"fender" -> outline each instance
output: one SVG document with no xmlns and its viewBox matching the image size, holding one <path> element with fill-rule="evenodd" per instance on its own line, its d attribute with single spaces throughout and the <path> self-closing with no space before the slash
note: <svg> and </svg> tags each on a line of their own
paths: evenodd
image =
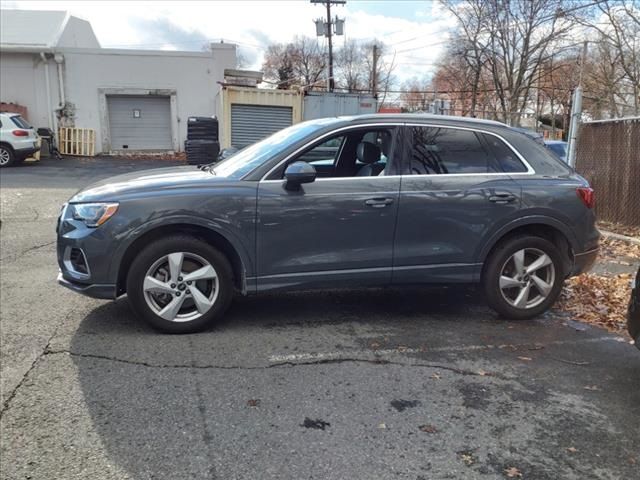
<svg viewBox="0 0 640 480">
<path fill-rule="evenodd" d="M 238 237 L 229 227 L 229 223 L 216 219 L 211 219 L 197 216 L 187 215 L 172 215 L 159 217 L 148 221 L 127 232 L 123 232 L 122 236 L 118 239 L 119 245 L 113 256 L 113 260 L 111 263 L 109 273 L 110 278 L 118 278 L 118 273 L 122 259 L 125 253 L 135 241 L 145 234 L 157 228 L 180 224 L 187 224 L 205 228 L 221 236 L 227 240 L 239 255 L 244 271 L 246 276 L 252 276 L 254 269 L 254 262 L 246 247 Z"/>
<path fill-rule="evenodd" d="M 529 225 L 546 225 L 554 228 L 561 232 L 567 239 L 574 252 L 579 250 L 577 239 L 573 231 L 569 226 L 569 219 L 563 220 L 543 214 L 529 214 L 509 222 L 498 229 L 489 235 L 487 240 L 481 243 L 481 245 L 477 250 L 474 257 L 478 263 L 483 263 L 491 250 L 502 237 L 517 228 Z"/>
</svg>

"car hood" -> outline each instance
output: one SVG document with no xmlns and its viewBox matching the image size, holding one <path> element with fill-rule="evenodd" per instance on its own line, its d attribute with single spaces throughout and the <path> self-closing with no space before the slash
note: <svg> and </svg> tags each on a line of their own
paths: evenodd
<svg viewBox="0 0 640 480">
<path fill-rule="evenodd" d="M 179 167 L 167 167 L 119 175 L 96 182 L 81 190 L 70 199 L 70 203 L 101 201 L 116 201 L 123 196 L 141 193 L 147 193 L 177 189 L 188 188 L 208 187 L 231 181 L 229 178 L 216 176 L 208 171 L 200 169 L 195 166 L 181 166 Z"/>
</svg>

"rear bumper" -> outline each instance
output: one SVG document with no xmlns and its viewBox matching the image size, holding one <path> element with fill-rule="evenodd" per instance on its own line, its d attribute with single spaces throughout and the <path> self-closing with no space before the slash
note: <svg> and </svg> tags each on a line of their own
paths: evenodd
<svg viewBox="0 0 640 480">
<path fill-rule="evenodd" d="M 15 155 L 20 158 L 27 158 L 40 150 L 40 147 L 36 146 L 32 146 L 32 147 L 16 149 L 14 151 Z"/>
<path fill-rule="evenodd" d="M 84 284 L 64 278 L 60 271 L 57 278 L 57 283 L 77 293 L 90 297 L 100 299 L 116 299 L 116 286 L 111 284 Z"/>
<path fill-rule="evenodd" d="M 589 251 L 574 255 L 574 264 L 569 276 L 575 276 L 586 272 L 590 270 L 594 264 L 597 258 L 599 250 L 599 247 L 589 250 Z"/>
</svg>

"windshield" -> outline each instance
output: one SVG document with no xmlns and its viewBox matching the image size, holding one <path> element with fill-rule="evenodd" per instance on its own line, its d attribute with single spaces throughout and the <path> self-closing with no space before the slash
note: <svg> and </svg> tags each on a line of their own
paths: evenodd
<svg viewBox="0 0 640 480">
<path fill-rule="evenodd" d="M 246 147 L 224 160 L 213 165 L 212 172 L 216 175 L 238 179 L 242 177 L 267 161 L 280 151 L 290 145 L 304 138 L 328 124 L 336 121 L 335 117 L 326 119 L 309 121 L 297 124 L 279 131 L 261 141 Z"/>
</svg>

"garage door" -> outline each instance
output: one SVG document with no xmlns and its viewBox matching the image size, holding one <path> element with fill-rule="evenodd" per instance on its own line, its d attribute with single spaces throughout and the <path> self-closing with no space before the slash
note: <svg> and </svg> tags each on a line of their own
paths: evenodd
<svg viewBox="0 0 640 480">
<path fill-rule="evenodd" d="M 282 129 L 292 125 L 292 107 L 252 105 L 232 104 L 231 109 L 231 143 L 233 147 L 242 148 L 258 141 Z"/>
<path fill-rule="evenodd" d="M 171 116 L 170 97 L 132 96 L 107 96 L 107 103 L 108 108 L 112 150 L 173 150 L 171 130 Z"/>
</svg>

